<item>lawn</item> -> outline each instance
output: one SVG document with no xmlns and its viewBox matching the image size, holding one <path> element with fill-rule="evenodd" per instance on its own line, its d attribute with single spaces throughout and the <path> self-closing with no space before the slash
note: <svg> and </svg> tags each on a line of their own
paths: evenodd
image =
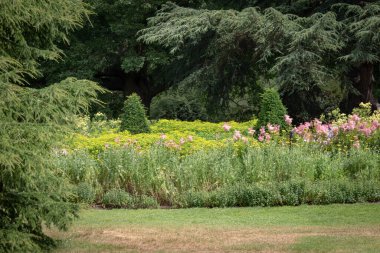
<svg viewBox="0 0 380 253">
<path fill-rule="evenodd" d="M 378 252 L 380 245 L 380 204 L 354 204 L 350 205 L 305 206 L 291 207 L 204 209 L 175 209 L 129 210 L 118 209 L 110 210 L 86 209 L 81 211 L 80 217 L 68 232 L 59 232 L 54 229 L 48 231 L 49 235 L 60 240 L 60 245 L 56 252 Z"/>
</svg>

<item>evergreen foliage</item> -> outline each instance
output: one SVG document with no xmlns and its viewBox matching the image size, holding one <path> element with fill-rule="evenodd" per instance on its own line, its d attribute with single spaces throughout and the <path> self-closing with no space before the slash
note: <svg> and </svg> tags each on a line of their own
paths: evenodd
<svg viewBox="0 0 380 253">
<path fill-rule="evenodd" d="M 150 131 L 145 109 L 141 101 L 141 99 L 137 94 L 133 93 L 132 95 L 128 96 L 124 104 L 123 110 L 123 114 L 121 116 L 121 123 L 120 130 L 122 131 L 127 130 L 133 134 L 142 133 L 146 133 Z"/>
<path fill-rule="evenodd" d="M 281 127 L 285 127 L 284 119 L 284 115 L 287 113 L 286 109 L 282 103 L 281 99 L 278 93 L 275 89 L 271 88 L 272 89 L 266 89 L 262 95 L 261 97 L 260 110 L 258 117 L 259 119 L 259 126 L 264 126 L 268 124 L 267 123 L 280 125 Z"/>
<path fill-rule="evenodd" d="M 156 119 L 174 119 L 187 121 L 202 120 L 207 120 L 207 113 L 205 107 L 205 102 L 200 93 L 198 89 L 191 89 L 187 87 L 185 88 L 173 89 L 161 94 L 155 98 L 152 102 L 150 109 L 150 114 L 151 118 Z"/>
<path fill-rule="evenodd" d="M 96 93 L 104 90 L 91 81 L 70 78 L 42 89 L 25 88 L 26 80 L 40 75 L 38 68 L 40 60 L 46 60 L 59 59 L 62 53 L 55 43 L 67 41 L 67 33 L 71 30 L 80 26 L 89 12 L 81 0 L 15 1 L 0 1 L 0 151 L 0 252 L 39 252 L 48 249 L 55 243 L 43 233 L 43 225 L 65 229 L 77 215 L 78 207 L 73 204 L 69 203 L 70 195 L 66 182 L 61 178 L 52 161 L 54 154 L 54 150 L 59 153 L 60 144 L 68 135 L 73 116 L 87 110 L 90 102 L 96 101 Z"/>
<path fill-rule="evenodd" d="M 183 8 L 171 3 L 165 4 L 155 17 L 149 18 L 149 27 L 139 32 L 139 39 L 150 45 L 165 46 L 174 57 L 192 58 L 200 56 L 189 77 L 194 85 L 203 86 L 208 92 L 208 97 L 214 108 L 221 105 L 227 108 L 231 93 L 237 87 L 251 88 L 253 95 L 259 91 L 257 81 L 261 78 L 274 80 L 278 85 L 292 114 L 300 118 L 302 114 L 310 114 L 315 116 L 325 111 L 338 106 L 342 99 L 341 92 L 354 85 L 362 96 L 358 101 L 351 101 L 353 107 L 364 101 L 375 104 L 372 93 L 374 63 L 378 65 L 378 17 L 379 4 L 375 2 L 358 5 L 335 5 L 331 10 L 328 4 L 323 11 L 301 16 L 283 13 L 276 9 L 269 8 L 262 11 L 251 7 L 240 11 L 219 9 L 215 10 Z M 341 61 L 352 59 L 355 54 L 359 68 L 360 76 L 358 84 L 345 81 L 350 74 L 346 64 Z M 199 50 L 202 54 L 192 54 L 194 49 Z M 182 82 L 188 82 L 186 77 Z M 345 80 L 339 80 L 343 76 Z"/>
</svg>

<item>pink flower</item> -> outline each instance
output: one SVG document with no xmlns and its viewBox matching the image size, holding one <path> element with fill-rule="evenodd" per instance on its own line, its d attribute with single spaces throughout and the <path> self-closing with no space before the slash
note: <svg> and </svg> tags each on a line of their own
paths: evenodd
<svg viewBox="0 0 380 253">
<path fill-rule="evenodd" d="M 266 141 L 269 142 L 271 138 L 270 134 L 268 133 L 266 133 L 265 136 Z"/>
<path fill-rule="evenodd" d="M 264 136 L 262 135 L 261 134 L 258 138 L 259 141 L 262 142 L 264 141 Z"/>
<path fill-rule="evenodd" d="M 173 148 L 178 149 L 181 147 L 179 145 L 174 142 L 176 141 L 170 140 L 168 141 L 166 141 L 164 145 L 169 148 Z"/>
<path fill-rule="evenodd" d="M 378 121 L 377 120 L 373 120 L 371 126 L 371 130 L 374 131 L 376 131 L 379 127 L 380 129 L 380 125 Z"/>
<path fill-rule="evenodd" d="M 164 140 L 165 139 L 168 137 L 164 134 L 161 134 L 160 138 Z"/>
<path fill-rule="evenodd" d="M 309 131 L 309 128 L 311 124 L 309 122 L 305 122 L 305 123 L 298 126 L 299 127 L 294 128 L 294 130 L 297 134 L 302 136 L 308 129 Z"/>
<path fill-rule="evenodd" d="M 235 141 L 241 139 L 242 136 L 240 132 L 241 131 L 235 130 L 233 138 Z"/>
<path fill-rule="evenodd" d="M 110 147 L 111 146 L 107 143 L 106 142 L 105 147 L 106 149 Z"/>
<path fill-rule="evenodd" d="M 316 132 L 319 134 L 323 134 L 327 136 L 328 136 L 329 132 L 329 126 L 326 124 L 319 124 L 315 125 Z"/>
<path fill-rule="evenodd" d="M 188 138 L 188 139 L 191 143 L 193 140 L 193 136 L 189 135 Z"/>
<path fill-rule="evenodd" d="M 248 128 L 248 134 L 252 136 L 255 134 L 255 130 L 252 128 Z"/>
<path fill-rule="evenodd" d="M 356 126 L 356 122 L 352 120 L 349 120 L 348 123 L 348 130 L 354 130 Z"/>
<path fill-rule="evenodd" d="M 369 137 L 372 133 L 372 132 L 371 128 L 369 128 L 363 125 L 362 124 L 359 128 L 359 132 L 363 133 L 366 137 Z"/>
<path fill-rule="evenodd" d="M 289 115 L 285 115 L 284 118 L 286 124 L 290 126 L 292 124 L 292 120 L 293 120 Z"/>
<path fill-rule="evenodd" d="M 248 138 L 246 137 L 242 137 L 242 141 L 246 144 L 248 144 Z"/>
<path fill-rule="evenodd" d="M 267 125 L 267 127 L 268 131 L 272 133 L 275 131 L 275 126 L 270 124 L 269 122 Z"/>
<path fill-rule="evenodd" d="M 180 141 L 179 141 L 182 146 L 185 142 L 186 142 L 184 138 L 180 138 Z"/>
<path fill-rule="evenodd" d="M 350 117 L 353 121 L 358 122 L 362 119 L 356 114 L 354 114 Z"/>
<path fill-rule="evenodd" d="M 272 133 L 278 133 L 280 129 L 280 126 L 278 125 L 274 125 L 268 124 L 267 127 L 269 132 Z"/>
<path fill-rule="evenodd" d="M 116 142 L 114 143 L 120 143 L 120 137 L 116 137 L 114 141 Z"/>
<path fill-rule="evenodd" d="M 266 127 L 261 127 L 260 130 L 260 135 L 262 135 L 266 133 L 265 128 Z"/>
<path fill-rule="evenodd" d="M 224 123 L 223 128 L 225 131 L 229 131 L 231 128 L 231 126 L 226 123 Z"/>
</svg>

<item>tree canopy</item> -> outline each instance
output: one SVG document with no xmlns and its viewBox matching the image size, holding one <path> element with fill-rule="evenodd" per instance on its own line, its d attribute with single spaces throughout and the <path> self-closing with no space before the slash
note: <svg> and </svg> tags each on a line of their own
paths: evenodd
<svg viewBox="0 0 380 253">
<path fill-rule="evenodd" d="M 289 110 L 298 120 L 317 116 L 339 106 L 345 111 L 349 111 L 361 102 L 371 101 L 375 109 L 379 74 L 378 49 L 379 1 L 316 1 L 295 0 L 287 1 L 245 0 L 234 1 L 226 0 L 178 0 L 169 2 L 165 0 L 139 1 L 96 0 L 87 2 L 95 14 L 82 30 L 73 34 L 70 45 L 63 48 L 67 58 L 58 64 L 43 64 L 44 77 L 42 81 L 55 82 L 69 76 L 97 81 L 108 89 L 122 91 L 124 96 L 137 92 L 148 109 L 153 98 L 165 92 L 165 97 L 178 94 L 175 89 L 196 88 L 202 96 L 199 101 L 205 101 L 209 119 L 221 120 L 225 117 L 239 118 L 258 113 L 261 94 L 265 88 L 275 86 L 281 92 L 281 97 Z"/>
<path fill-rule="evenodd" d="M 343 90 L 350 92 L 352 87 L 359 91 L 359 99 L 350 106 L 357 106 L 359 102 L 371 102 L 375 105 L 372 93 L 374 64 L 378 66 L 378 29 L 378 3 L 370 3 L 363 6 L 342 4 L 333 5 L 330 11 L 323 13 L 318 12 L 306 17 L 283 13 L 273 8 L 262 10 L 255 8 L 246 8 L 241 11 L 229 10 L 213 10 L 184 8 L 168 2 L 154 17 L 149 19 L 149 27 L 139 32 L 139 39 L 148 44 L 158 44 L 168 49 L 172 55 L 179 57 L 193 57 L 186 54 L 190 48 L 203 47 L 205 52 L 199 60 L 198 69 L 190 75 L 192 83 L 201 83 L 208 91 L 209 97 L 216 96 L 220 100 L 227 101 L 234 87 L 245 88 L 254 87 L 261 77 L 278 85 L 290 112 L 299 117 L 309 117 L 338 106 L 343 99 Z M 360 74 L 359 81 L 350 83 L 344 80 L 353 71 L 352 67 L 357 67 Z"/>
<path fill-rule="evenodd" d="M 77 214 L 78 207 L 70 202 L 70 189 L 52 163 L 54 149 L 59 154 L 60 142 L 66 138 L 73 115 L 87 110 L 90 102 L 95 101 L 97 93 L 104 90 L 91 81 L 70 78 L 42 89 L 27 88 L 27 81 L 40 75 L 39 64 L 41 60 L 56 60 L 62 56 L 62 51 L 57 47 L 57 43 L 67 42 L 68 32 L 81 26 L 90 12 L 81 0 L 21 1 L 11 1 L 0 2 L 0 150 L 0 252 L 38 252 L 48 249 L 54 242 L 43 233 L 43 224 L 64 229 Z"/>
</svg>

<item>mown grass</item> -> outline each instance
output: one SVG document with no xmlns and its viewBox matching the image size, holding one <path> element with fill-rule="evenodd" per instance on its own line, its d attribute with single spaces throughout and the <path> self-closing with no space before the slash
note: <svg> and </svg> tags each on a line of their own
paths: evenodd
<svg viewBox="0 0 380 253">
<path fill-rule="evenodd" d="M 376 252 L 380 245 L 380 204 L 353 204 L 351 205 L 305 206 L 291 207 L 204 209 L 167 209 L 145 210 L 100 210 L 90 209 L 81 211 L 81 217 L 70 231 L 64 233 L 53 230 L 48 231 L 52 236 L 61 240 L 61 244 L 57 252 L 206 252 Z"/>
</svg>

